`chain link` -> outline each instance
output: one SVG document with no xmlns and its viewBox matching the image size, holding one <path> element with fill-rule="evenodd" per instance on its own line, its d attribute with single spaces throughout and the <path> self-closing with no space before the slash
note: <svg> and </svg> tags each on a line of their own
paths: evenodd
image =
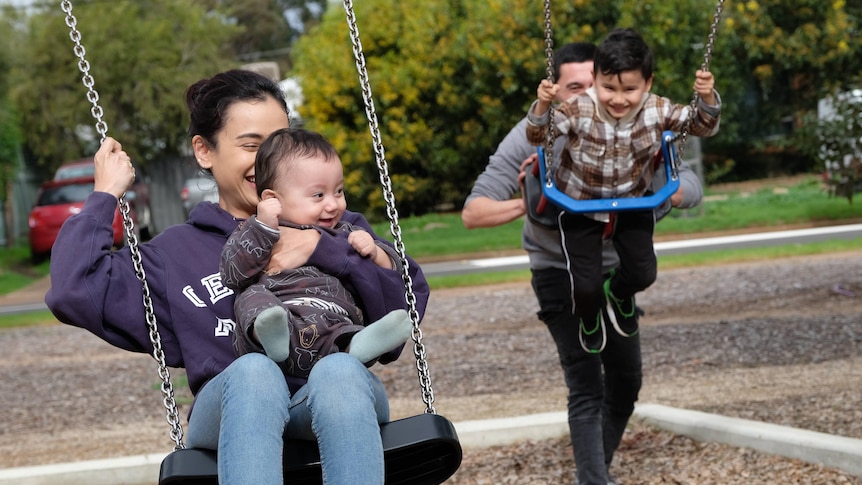
<svg viewBox="0 0 862 485">
<path fill-rule="evenodd" d="M 142 285 L 143 298 L 149 335 L 153 348 L 153 357 L 159 364 L 158 373 L 162 380 L 161 389 L 167 420 L 171 427 L 170 436 L 175 444 L 175 451 L 184 448 L 183 439 L 183 432 L 177 407 L 170 375 L 166 362 L 148 284 L 146 278 L 133 221 L 131 217 L 129 205 L 124 195 L 119 198 L 119 204 L 126 239 L 127 239 L 135 272 Z M 77 28 L 77 20 L 72 11 L 73 6 L 71 0 L 63 0 L 60 7 L 66 16 L 64 21 L 70 30 L 70 38 L 74 45 L 73 51 L 78 58 L 78 67 L 82 74 L 82 81 L 87 90 L 87 98 L 92 105 L 91 113 L 96 122 L 95 127 L 100 136 L 100 143 L 104 143 L 107 135 L 107 125 L 102 119 L 103 111 L 99 103 L 99 96 L 94 87 L 94 81 L 89 72 L 90 66 L 85 57 L 86 51 L 81 42 L 81 35 Z"/>
<path fill-rule="evenodd" d="M 556 82 L 554 72 L 554 67 L 553 34 L 551 16 L 551 0 L 544 0 L 544 40 L 546 64 L 546 77 L 552 84 Z M 544 154 L 545 160 L 539 160 L 538 163 L 544 163 L 546 168 L 545 173 L 545 185 L 550 188 L 553 184 L 552 179 L 552 164 L 554 153 L 554 143 L 556 136 L 555 116 L 553 102 L 548 107 L 548 126 Z"/>
<path fill-rule="evenodd" d="M 708 71 L 711 58 L 715 43 L 718 27 L 720 22 L 725 0 L 718 0 L 716 6 L 706 45 L 704 51 L 704 57 L 701 66 L 701 71 Z M 680 140 L 678 146 L 678 155 L 677 160 L 681 161 L 683 158 L 689 129 L 691 124 L 695 118 L 699 96 L 695 91 L 690 104 L 690 114 L 683 127 L 680 134 L 676 138 Z M 676 177 L 676 172 L 678 168 L 675 164 L 672 168 Z"/>
<path fill-rule="evenodd" d="M 413 348 L 422 394 L 422 399 L 426 406 L 426 413 L 437 414 L 434 405 L 434 396 L 425 348 L 422 342 L 422 331 L 419 325 L 420 318 L 417 309 L 412 279 L 409 273 L 410 266 L 405 252 L 399 220 L 384 150 L 381 140 L 364 56 L 358 30 L 352 0 L 344 0 L 343 4 L 345 11 L 356 65 L 359 76 L 364 104 L 381 183 L 392 235 L 394 239 L 394 245 L 402 263 L 402 278 L 405 284 L 405 293 L 409 314 L 413 324 L 412 336 L 414 344 Z"/>
</svg>

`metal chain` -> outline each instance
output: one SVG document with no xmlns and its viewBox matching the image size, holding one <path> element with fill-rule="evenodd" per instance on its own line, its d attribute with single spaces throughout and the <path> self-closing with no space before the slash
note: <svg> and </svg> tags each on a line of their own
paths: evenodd
<svg viewBox="0 0 862 485">
<path fill-rule="evenodd" d="M 170 373 L 166 364 L 160 336 L 148 284 L 143 266 L 137 238 L 134 232 L 134 223 L 131 217 L 129 205 L 124 195 L 118 200 L 125 234 L 128 243 L 135 272 L 142 285 L 143 298 L 149 335 L 153 348 L 153 355 L 159 366 L 158 373 L 162 380 L 161 389 L 167 420 L 171 427 L 170 436 L 175 444 L 175 450 L 184 448 L 182 428 L 174 394 Z M 86 51 L 81 42 L 81 35 L 77 28 L 77 20 L 72 12 L 72 1 L 63 0 L 60 7 L 66 16 L 65 21 L 70 30 L 70 37 L 74 45 L 74 53 L 79 58 L 78 67 L 82 74 L 82 81 L 87 90 L 87 98 L 92 104 L 91 113 L 96 121 L 96 129 L 100 136 L 100 143 L 104 143 L 107 135 L 107 124 L 102 120 L 103 112 L 99 102 L 99 96 L 94 87 L 94 81 L 89 72 L 90 66 L 85 57 Z"/>
<path fill-rule="evenodd" d="M 358 73 L 376 160 L 390 224 L 390 230 L 394 240 L 394 244 L 402 263 L 402 276 L 406 290 L 405 295 L 413 327 L 414 355 L 416 359 L 417 369 L 422 392 L 422 399 L 426 406 L 426 413 L 437 414 L 434 405 L 434 396 L 425 348 L 422 342 L 422 331 L 419 325 L 419 316 L 416 306 L 416 299 L 413 289 L 412 279 L 409 273 L 409 264 L 405 251 L 393 192 L 384 150 L 381 140 L 364 56 L 351 0 L 344 0 L 343 4 L 345 11 L 351 39 L 355 61 Z"/>
<path fill-rule="evenodd" d="M 720 22 L 724 4 L 724 0 L 717 0 L 717 2 L 707 42 L 701 67 L 701 71 L 708 71 L 711 58 L 715 43 L 718 27 Z M 695 90 L 690 103 L 690 115 L 683 127 L 679 136 L 677 137 L 680 141 L 678 147 L 678 160 L 682 161 L 689 129 L 696 115 L 697 104 L 699 96 Z M 675 171 L 677 166 L 673 166 Z"/>
<path fill-rule="evenodd" d="M 551 19 L 551 0 L 544 0 L 544 39 L 546 63 L 546 77 L 551 83 L 555 83 L 554 66 L 553 35 Z M 552 164 L 554 153 L 554 141 L 556 137 L 556 128 L 554 120 L 555 116 L 553 102 L 548 107 L 548 126 L 545 150 L 545 160 L 539 160 L 538 163 L 544 163 L 546 168 L 545 173 L 545 185 L 548 187 L 552 186 Z"/>
</svg>

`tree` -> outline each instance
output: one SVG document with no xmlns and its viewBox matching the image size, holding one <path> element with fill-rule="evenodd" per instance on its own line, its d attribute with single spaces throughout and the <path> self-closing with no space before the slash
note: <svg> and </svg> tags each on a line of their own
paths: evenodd
<svg viewBox="0 0 862 485">
<path fill-rule="evenodd" d="M 126 1 L 110 2 L 78 0 L 73 13 L 77 19 L 90 69 L 109 130 L 121 132 L 125 149 L 141 162 L 166 154 L 177 155 L 186 145 L 184 91 L 190 83 L 232 65 L 231 57 L 222 46 L 227 45 L 237 29 L 191 0 L 152 0 L 148 2 Z M 47 171 L 66 160 L 94 153 L 99 140 L 79 72 L 63 13 L 57 9 L 34 13 L 27 24 L 26 42 L 21 48 L 21 61 L 14 70 L 12 91 L 26 137 L 26 152 Z"/>
<path fill-rule="evenodd" d="M 17 115 L 8 95 L 10 83 L 8 74 L 12 65 L 11 52 L 13 52 L 15 30 L 13 26 L 14 21 L 13 12 L 6 8 L 4 16 L 0 20 L 0 74 L 0 229 L 5 230 L 6 203 L 8 199 L 8 193 L 9 187 L 16 174 L 17 164 L 20 151 L 21 133 Z M 9 238 L 10 243 L 13 238 Z"/>
<path fill-rule="evenodd" d="M 210 10 L 222 12 L 227 22 L 236 26 L 239 31 L 231 41 L 231 45 L 238 59 L 244 62 L 256 62 L 264 59 L 276 61 L 283 73 L 290 69 L 290 54 L 291 46 L 306 28 L 316 23 L 325 9 L 326 2 L 307 2 L 300 0 L 202 0 L 203 4 Z"/>
<path fill-rule="evenodd" d="M 744 112 L 747 123 L 745 132 L 764 141 L 764 145 L 782 148 L 787 146 L 783 139 L 801 126 L 804 115 L 815 110 L 819 99 L 837 89 L 846 89 L 862 69 L 862 43 L 859 39 L 860 9 L 858 2 L 807 0 L 788 2 L 781 0 L 751 0 L 730 4 L 726 24 L 734 38 L 730 46 L 736 59 L 752 76 L 748 96 L 742 99 L 748 107 Z M 794 151 L 800 151 L 800 147 L 791 147 L 790 152 L 784 152 L 784 163 Z"/>
</svg>

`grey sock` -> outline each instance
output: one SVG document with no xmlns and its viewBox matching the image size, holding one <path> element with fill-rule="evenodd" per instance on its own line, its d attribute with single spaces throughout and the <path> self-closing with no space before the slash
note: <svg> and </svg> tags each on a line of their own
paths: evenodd
<svg viewBox="0 0 862 485">
<path fill-rule="evenodd" d="M 408 313 L 404 310 L 399 309 L 391 312 L 380 319 L 370 324 L 354 335 L 350 343 L 349 354 L 353 355 L 363 363 L 367 363 L 387 352 L 406 342 L 411 337 L 413 325 Z"/>
<path fill-rule="evenodd" d="M 290 351 L 290 331 L 288 323 L 287 313 L 283 307 L 277 306 L 265 310 L 259 314 L 254 323 L 255 330 L 257 337 L 265 351 L 266 355 L 276 362 L 282 362 L 288 358 Z"/>
</svg>

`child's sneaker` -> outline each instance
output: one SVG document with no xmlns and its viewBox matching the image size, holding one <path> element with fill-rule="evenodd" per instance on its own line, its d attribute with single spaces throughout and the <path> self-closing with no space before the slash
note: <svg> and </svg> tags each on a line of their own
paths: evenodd
<svg viewBox="0 0 862 485">
<path fill-rule="evenodd" d="M 580 344 L 585 351 L 589 353 L 600 353 L 604 348 L 606 344 L 606 337 L 605 326 L 600 312 L 596 316 L 594 325 L 586 325 L 581 317 L 579 320 L 579 340 Z"/>
<path fill-rule="evenodd" d="M 610 321 L 615 330 L 621 335 L 625 337 L 631 337 L 638 333 L 638 309 L 635 304 L 634 296 L 627 299 L 620 299 L 615 297 L 610 289 L 610 278 L 604 281 L 604 290 L 607 302 L 609 308 L 607 312 Z"/>
</svg>

